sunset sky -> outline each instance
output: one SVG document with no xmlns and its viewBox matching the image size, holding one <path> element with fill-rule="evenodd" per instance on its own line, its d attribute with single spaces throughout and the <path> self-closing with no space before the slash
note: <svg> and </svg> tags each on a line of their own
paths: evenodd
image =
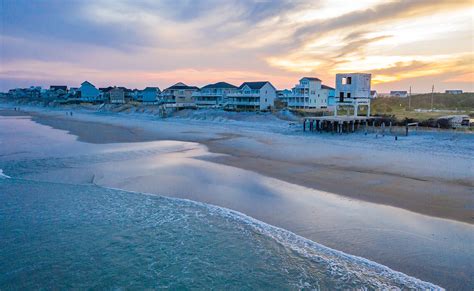
<svg viewBox="0 0 474 291">
<path fill-rule="evenodd" d="M 179 81 L 199 86 L 220 81 L 226 81 L 238 85 L 243 81 L 269 80 L 279 89 L 290 88 L 303 76 L 319 77 L 326 85 L 334 85 L 335 74 L 341 72 L 368 72 L 373 74 L 373 88 L 381 92 L 413 88 L 413 92 L 428 92 L 435 84 L 435 90 L 458 89 L 474 92 L 474 0 L 407 0 L 403 1 L 371 0 L 346 1 L 342 0 L 273 1 L 257 0 L 156 1 L 94 0 L 87 1 L 61 0 L 34 1 L 30 0 L 0 0 L 1 25 L 0 30 L 0 90 L 29 85 L 60 85 L 79 86 L 85 79 L 99 86 L 116 85 L 137 88 L 148 86 L 167 87 Z"/>
</svg>

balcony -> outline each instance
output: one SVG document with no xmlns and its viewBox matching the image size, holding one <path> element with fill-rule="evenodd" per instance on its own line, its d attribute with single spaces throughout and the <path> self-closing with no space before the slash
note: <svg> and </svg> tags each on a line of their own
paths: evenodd
<svg viewBox="0 0 474 291">
<path fill-rule="evenodd" d="M 213 96 L 219 97 L 224 95 L 223 93 L 215 92 L 207 92 L 200 91 L 196 92 L 193 92 L 192 95 L 193 97 L 210 96 L 212 97 Z"/>
</svg>

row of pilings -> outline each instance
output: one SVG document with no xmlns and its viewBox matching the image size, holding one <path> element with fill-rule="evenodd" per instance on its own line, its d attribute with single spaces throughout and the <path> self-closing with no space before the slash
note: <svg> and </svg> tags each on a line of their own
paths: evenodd
<svg viewBox="0 0 474 291">
<path fill-rule="evenodd" d="M 340 118 L 340 119 L 332 117 L 327 119 L 323 118 L 305 118 L 303 124 L 303 131 L 317 132 L 344 133 L 352 133 L 357 131 L 372 132 L 380 132 L 384 133 L 387 129 L 387 133 L 392 131 L 392 126 L 391 122 L 387 124 L 381 121 L 376 118 Z"/>
<path fill-rule="evenodd" d="M 332 117 L 325 118 L 323 117 L 305 118 L 303 122 L 303 131 L 318 132 L 341 133 L 353 133 L 357 131 L 362 131 L 366 133 L 373 133 L 383 135 L 393 135 L 397 136 L 402 135 L 408 136 L 409 127 L 413 127 L 418 128 L 418 123 L 407 123 L 405 127 L 399 127 L 392 126 L 392 122 L 387 122 L 379 118 L 373 117 Z"/>
</svg>

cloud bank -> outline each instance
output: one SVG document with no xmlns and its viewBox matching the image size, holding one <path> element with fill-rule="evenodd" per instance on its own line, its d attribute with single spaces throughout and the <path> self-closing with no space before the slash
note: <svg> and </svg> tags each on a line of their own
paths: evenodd
<svg viewBox="0 0 474 291">
<path fill-rule="evenodd" d="M 111 85 L 124 85 L 130 87 L 158 86 L 163 87 L 179 81 L 201 86 L 219 80 L 237 83 L 247 80 L 270 80 L 279 88 L 291 87 L 303 74 L 319 77 L 327 84 L 333 85 L 335 72 L 373 72 L 374 87 L 380 91 L 413 88 L 415 92 L 429 91 L 433 83 L 437 89 L 459 88 L 473 92 L 474 49 L 472 19 L 474 9 L 471 1 L 428 0 L 408 1 L 361 0 L 356 2 L 339 0 L 327 1 L 302 0 L 298 1 L 233 0 L 229 1 L 207 0 L 186 1 L 76 0 L 15 1 L 1 0 L 0 52 L 0 91 L 16 86 L 57 84 L 61 83 L 76 86 L 86 79 L 100 86 Z"/>
</svg>

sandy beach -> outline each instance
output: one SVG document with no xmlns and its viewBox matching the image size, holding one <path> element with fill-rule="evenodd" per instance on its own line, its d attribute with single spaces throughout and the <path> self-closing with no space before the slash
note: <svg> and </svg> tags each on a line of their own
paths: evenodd
<svg viewBox="0 0 474 291">
<path fill-rule="evenodd" d="M 208 158 L 215 162 L 248 170 L 295 184 L 366 201 L 394 206 L 418 213 L 470 223 L 474 224 L 474 171 L 472 159 L 464 160 L 454 173 L 451 169 L 452 178 L 432 167 L 441 167 L 450 172 L 448 163 L 454 161 L 449 157 L 438 155 L 436 159 L 426 160 L 409 172 L 415 161 L 410 161 L 411 157 L 399 157 L 386 158 L 389 167 L 382 167 L 372 160 L 379 158 L 374 152 L 358 152 L 351 156 L 342 154 L 338 156 L 332 151 L 317 153 L 307 151 L 309 145 L 303 140 L 300 148 L 286 142 L 287 136 L 258 134 L 243 131 L 229 132 L 224 128 L 217 128 L 211 135 L 203 128 L 191 130 L 182 124 L 170 124 L 177 130 L 145 127 L 140 127 L 131 120 L 128 125 L 120 125 L 102 120 L 94 122 L 86 120 L 81 115 L 67 116 L 52 113 L 28 112 L 36 122 L 56 128 L 66 130 L 77 136 L 80 141 L 101 144 L 105 143 L 138 142 L 162 140 L 173 140 L 198 142 L 207 146 L 211 152 L 225 155 Z M 250 140 L 251 146 L 241 146 L 240 140 Z M 294 152 L 290 155 L 279 155 L 278 152 Z M 464 174 L 456 176 L 460 171 Z"/>
</svg>

